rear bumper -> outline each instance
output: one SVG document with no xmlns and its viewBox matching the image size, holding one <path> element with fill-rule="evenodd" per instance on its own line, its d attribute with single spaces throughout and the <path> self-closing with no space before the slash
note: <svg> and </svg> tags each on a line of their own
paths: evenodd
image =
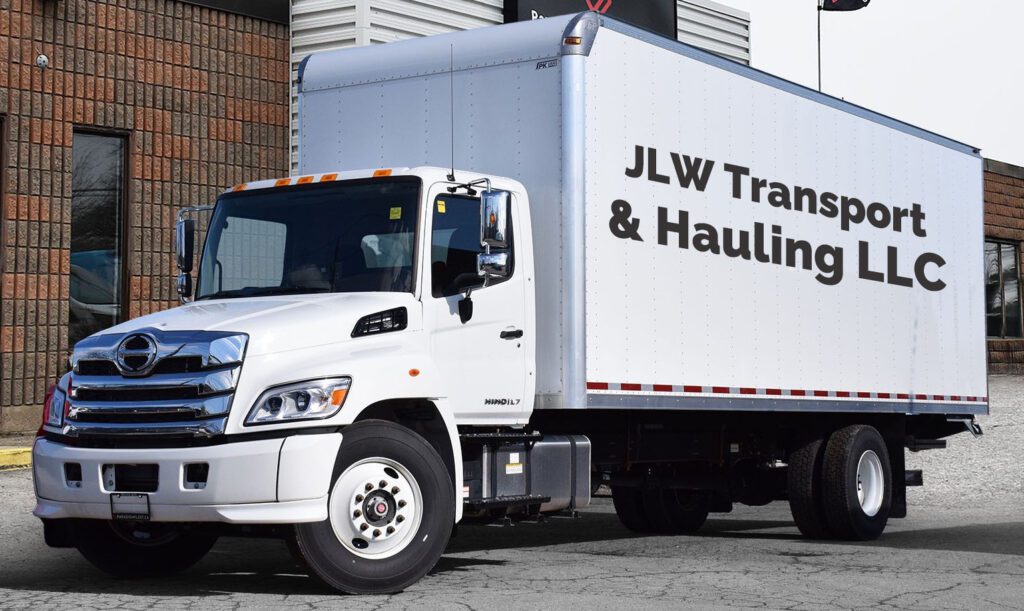
<svg viewBox="0 0 1024 611">
<path fill-rule="evenodd" d="M 327 498 L 335 461 L 342 438 L 340 432 L 223 444 L 205 447 L 169 449 L 101 449 L 72 447 L 38 438 L 33 449 L 33 472 L 37 501 L 34 516 L 49 519 L 72 518 L 111 519 L 110 493 L 102 479 L 103 466 L 113 464 L 156 464 L 159 468 L 157 491 L 149 494 L 151 520 L 161 522 L 215 522 L 239 524 L 278 524 L 322 521 L 327 519 Z M 204 489 L 185 488 L 185 464 L 208 463 L 210 472 Z M 65 478 L 65 463 L 78 463 L 82 471 L 81 486 L 70 485 Z"/>
</svg>

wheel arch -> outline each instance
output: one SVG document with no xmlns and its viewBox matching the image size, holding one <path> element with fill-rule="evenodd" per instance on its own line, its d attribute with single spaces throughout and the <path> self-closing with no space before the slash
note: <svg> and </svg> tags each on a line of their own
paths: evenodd
<svg viewBox="0 0 1024 611">
<path fill-rule="evenodd" d="M 368 406 L 361 411 L 353 423 L 369 420 L 382 420 L 392 422 L 413 431 L 425 439 L 440 455 L 451 477 L 455 494 L 455 523 L 460 522 L 462 515 L 462 457 L 457 428 L 449 411 L 438 405 L 439 401 L 423 398 L 407 398 L 382 400 Z"/>
</svg>

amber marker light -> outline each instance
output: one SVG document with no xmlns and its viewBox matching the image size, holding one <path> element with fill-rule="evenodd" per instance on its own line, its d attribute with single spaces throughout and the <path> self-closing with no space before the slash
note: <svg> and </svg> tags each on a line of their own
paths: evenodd
<svg viewBox="0 0 1024 611">
<path fill-rule="evenodd" d="M 564 39 L 564 44 L 569 45 L 573 45 L 573 46 L 582 44 L 582 37 L 571 36 Z"/>
<path fill-rule="evenodd" d="M 328 182 L 335 181 L 337 177 L 337 173 L 328 173 L 330 174 L 325 174 L 320 178 L 320 182 Z"/>
<path fill-rule="evenodd" d="M 392 169 L 379 169 L 373 172 L 373 177 L 386 177 L 392 175 Z"/>
<path fill-rule="evenodd" d="M 233 192 L 238 192 L 243 191 L 246 189 L 247 185 L 243 183 L 244 184 L 239 184 L 234 186 L 232 189 Z"/>
<path fill-rule="evenodd" d="M 415 377 L 419 376 L 421 372 L 420 371 L 419 369 L 414 368 L 409 370 L 409 374 L 411 377 Z"/>
<path fill-rule="evenodd" d="M 301 176 L 296 182 L 296 184 L 308 184 L 313 182 L 313 176 Z"/>
<path fill-rule="evenodd" d="M 331 394 L 331 400 L 330 398 L 331 405 L 336 407 L 341 406 L 344 402 L 347 395 L 348 389 L 335 389 Z"/>
<path fill-rule="evenodd" d="M 278 187 L 287 186 L 291 184 L 291 179 L 289 178 L 284 178 L 277 180 L 275 183 L 275 187 Z"/>
</svg>

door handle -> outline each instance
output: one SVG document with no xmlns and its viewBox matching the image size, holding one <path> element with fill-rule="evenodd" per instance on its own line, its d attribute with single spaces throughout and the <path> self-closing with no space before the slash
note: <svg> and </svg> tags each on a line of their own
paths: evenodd
<svg viewBox="0 0 1024 611">
<path fill-rule="evenodd" d="M 510 340 L 519 339 L 523 337 L 524 333 L 522 330 L 515 329 L 517 330 L 508 330 L 500 332 L 500 339 Z"/>
</svg>

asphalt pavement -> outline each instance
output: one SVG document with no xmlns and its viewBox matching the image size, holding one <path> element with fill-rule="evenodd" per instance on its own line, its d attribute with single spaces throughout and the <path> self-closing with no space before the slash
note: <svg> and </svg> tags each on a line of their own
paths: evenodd
<svg viewBox="0 0 1024 611">
<path fill-rule="evenodd" d="M 509 527 L 461 526 L 439 564 L 427 577 L 401 594 L 384 597 L 348 597 L 325 591 L 296 568 L 281 541 L 222 539 L 205 559 L 186 573 L 166 580 L 119 581 L 103 575 L 72 550 L 53 550 L 43 544 L 41 524 L 29 514 L 34 504 L 30 471 L 0 472 L 0 609 L 184 608 L 223 609 L 249 608 L 304 609 L 343 607 L 347 609 L 456 608 L 486 609 L 757 608 L 780 609 L 1024 609 L 1024 408 L 1024 378 L 992 376 L 992 416 L 982 420 L 987 435 L 977 440 L 965 434 L 952 438 L 949 449 L 908 456 L 908 467 L 924 469 L 926 487 L 909 490 L 910 517 L 892 522 L 880 541 L 868 543 L 815 542 L 800 538 L 784 502 L 760 508 L 737 507 L 732 514 L 715 514 L 698 535 L 669 537 L 637 536 L 620 526 L 608 499 L 599 499 L 579 517 Z"/>
</svg>

